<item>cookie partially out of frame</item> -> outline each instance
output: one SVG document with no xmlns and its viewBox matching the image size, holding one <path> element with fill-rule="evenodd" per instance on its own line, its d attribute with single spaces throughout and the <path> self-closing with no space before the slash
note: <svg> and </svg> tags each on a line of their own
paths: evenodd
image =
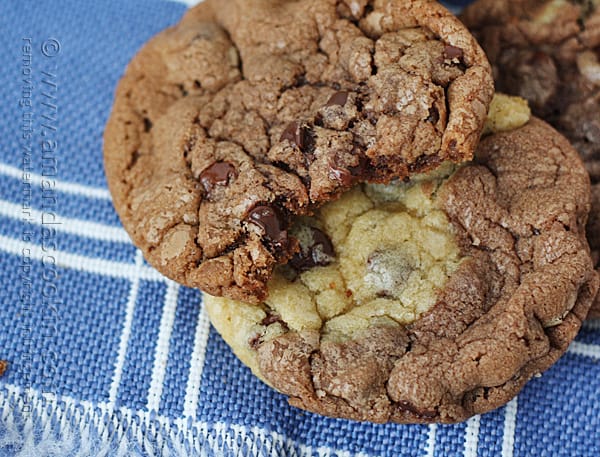
<svg viewBox="0 0 600 457">
<path fill-rule="evenodd" d="M 495 408 L 512 399 L 529 379 L 550 367 L 567 348 L 586 316 L 599 285 L 585 237 L 585 225 L 590 205 L 590 181 L 577 153 L 565 138 L 544 122 L 536 118 L 514 131 L 493 134 L 482 140 L 473 163 L 415 178 L 411 182 L 382 185 L 362 184 L 322 208 L 312 217 L 299 220 L 292 230 L 299 234 L 302 249 L 286 267 L 280 267 L 269 285 L 270 297 L 259 306 L 205 295 L 203 300 L 214 325 L 241 360 L 261 379 L 289 397 L 290 404 L 324 415 L 377 422 L 423 423 L 430 422 L 455 422 Z"/>
<path fill-rule="evenodd" d="M 587 232 L 597 267 L 600 272 L 600 3 L 596 0 L 477 0 L 463 12 L 462 19 L 478 38 L 493 66 L 496 83 L 499 90 L 526 98 L 535 114 L 550 123 L 568 138 L 579 152 L 584 161 L 592 181 L 592 207 Z M 600 317 L 600 296 L 590 311 L 590 317 Z"/>
<path fill-rule="evenodd" d="M 179 24 L 154 37 L 132 60 L 117 90 L 113 109 L 105 133 L 105 169 L 115 206 L 128 233 L 154 267 L 176 281 L 218 295 L 257 303 L 268 295 L 266 285 L 276 265 L 286 263 L 299 248 L 297 239 L 288 232 L 292 217 L 306 214 L 360 182 L 390 182 L 438 167 L 444 161 L 460 162 L 471 158 L 479 137 L 493 90 L 491 70 L 483 52 L 464 26 L 438 3 L 422 0 L 353 1 L 307 0 L 303 2 L 254 0 L 207 1 L 190 11 Z"/>
</svg>

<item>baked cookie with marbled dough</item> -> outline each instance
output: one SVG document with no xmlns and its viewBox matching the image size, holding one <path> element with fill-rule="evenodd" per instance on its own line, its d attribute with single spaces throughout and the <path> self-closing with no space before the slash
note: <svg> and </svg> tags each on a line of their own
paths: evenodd
<svg viewBox="0 0 600 457">
<path fill-rule="evenodd" d="M 478 38 L 491 61 L 498 90 L 527 98 L 534 113 L 551 124 L 567 137 L 579 152 L 591 176 L 593 200 L 587 231 L 597 268 L 600 272 L 600 2 L 596 0 L 477 0 L 462 13 L 462 19 Z M 600 317 L 600 296 L 590 311 L 590 317 Z"/>
<path fill-rule="evenodd" d="M 438 3 L 422 0 L 335 1 L 209 0 L 190 11 L 179 24 L 154 37 L 132 61 L 119 85 L 104 137 L 105 169 L 115 206 L 128 233 L 152 265 L 173 280 L 215 294 L 257 303 L 267 297 L 267 283 L 276 265 L 286 263 L 299 249 L 297 239 L 288 232 L 292 217 L 306 214 L 360 182 L 387 182 L 432 169 L 448 160 L 460 162 L 471 158 L 479 137 L 493 90 L 491 70 L 482 50 L 463 25 Z"/>
<path fill-rule="evenodd" d="M 404 183 L 360 185 L 292 226 L 302 248 L 288 265 L 278 268 L 269 285 L 270 295 L 260 306 L 204 295 L 204 304 L 214 325 L 241 360 L 261 379 L 287 396 L 292 405 L 324 415 L 377 422 L 456 422 L 501 406 L 515 396 L 528 380 L 550 367 L 567 348 L 585 318 L 599 285 L 585 237 L 585 225 L 590 205 L 590 180 L 577 153 L 565 138 L 544 122 L 533 117 L 526 125 L 505 133 L 496 133 L 482 140 L 473 163 L 442 169 Z"/>
</svg>

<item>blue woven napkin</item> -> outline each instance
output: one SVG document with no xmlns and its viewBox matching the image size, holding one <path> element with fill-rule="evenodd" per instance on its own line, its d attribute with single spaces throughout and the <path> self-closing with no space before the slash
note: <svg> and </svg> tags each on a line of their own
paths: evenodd
<svg viewBox="0 0 600 457">
<path fill-rule="evenodd" d="M 288 406 L 285 398 L 261 383 L 239 362 L 208 322 L 199 292 L 176 285 L 150 268 L 128 239 L 111 205 L 102 166 L 102 135 L 116 84 L 130 58 L 154 33 L 178 21 L 186 8 L 185 4 L 155 0 L 29 2 L 4 0 L 0 4 L 0 219 L 0 359 L 9 360 L 9 368 L 0 381 L 0 456 L 224 455 L 305 456 L 499 456 L 600 456 L 600 322 L 587 323 L 565 356 L 551 369 L 529 383 L 517 398 L 495 412 L 452 426 L 426 426 L 376 425 L 324 418 Z"/>
</svg>

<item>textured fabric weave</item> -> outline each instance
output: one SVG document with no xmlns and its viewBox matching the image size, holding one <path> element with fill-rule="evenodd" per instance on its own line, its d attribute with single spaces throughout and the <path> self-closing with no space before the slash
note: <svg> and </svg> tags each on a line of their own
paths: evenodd
<svg viewBox="0 0 600 457">
<path fill-rule="evenodd" d="M 600 456 L 600 322 L 588 323 L 559 364 L 527 385 L 519 397 L 502 409 L 455 426 L 374 425 L 320 417 L 288 406 L 285 398 L 255 379 L 208 324 L 199 292 L 176 285 L 149 267 L 131 244 L 112 207 L 102 168 L 102 133 L 111 105 L 115 86 L 129 59 L 154 33 L 178 21 L 186 8 L 185 4 L 156 0 L 74 1 L 46 2 L 6 0 L 0 2 L 0 263 L 2 286 L 0 290 L 0 359 L 9 360 L 9 368 L 0 381 L 0 456 L 224 455 L 305 456 L 512 456 Z"/>
</svg>

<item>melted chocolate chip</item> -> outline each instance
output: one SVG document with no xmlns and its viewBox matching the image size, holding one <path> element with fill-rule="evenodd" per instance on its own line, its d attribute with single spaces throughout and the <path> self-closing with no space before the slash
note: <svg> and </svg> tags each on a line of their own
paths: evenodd
<svg viewBox="0 0 600 457">
<path fill-rule="evenodd" d="M 267 316 L 260 321 L 261 325 L 266 326 L 270 325 L 277 322 L 281 322 L 281 317 L 275 314 L 267 314 Z"/>
<path fill-rule="evenodd" d="M 445 59 L 451 60 L 456 59 L 460 59 L 463 57 L 464 53 L 462 49 L 461 48 L 450 45 L 446 45 L 444 48 L 443 55 Z"/>
<path fill-rule="evenodd" d="M 415 159 L 413 163 L 409 165 L 409 170 L 412 172 L 417 172 L 426 169 L 431 169 L 435 165 L 440 163 L 439 157 L 435 156 L 425 155 L 421 155 Z M 454 148 L 456 145 L 456 140 L 451 140 L 449 147 L 452 149 L 452 142 L 454 142 Z"/>
<path fill-rule="evenodd" d="M 357 166 L 353 166 L 349 167 L 351 174 L 356 177 L 366 176 L 368 169 L 369 171 L 370 164 L 368 158 L 356 149 L 355 149 L 353 154 L 359 154 L 359 162 Z"/>
<path fill-rule="evenodd" d="M 200 181 L 208 196 L 217 185 L 225 186 L 233 179 L 237 178 L 237 173 L 235 167 L 231 164 L 227 162 L 216 162 L 205 169 L 200 175 Z"/>
<path fill-rule="evenodd" d="M 287 232 L 283 227 L 283 225 L 275 209 L 269 206 L 263 205 L 258 205 L 251 210 L 247 216 L 247 220 L 260 228 L 263 234 L 263 236 L 268 242 L 272 243 L 274 248 L 278 248 L 287 246 L 288 237 Z"/>
<path fill-rule="evenodd" d="M 453 139 L 449 142 L 448 146 L 451 152 L 455 153 L 456 152 L 457 144 L 457 140 Z"/>
<path fill-rule="evenodd" d="M 346 103 L 349 95 L 347 91 L 341 91 L 334 93 L 329 99 L 325 106 L 344 106 Z"/>
<path fill-rule="evenodd" d="M 283 320 L 280 315 L 267 311 L 267 315 L 262 319 L 260 323 L 264 326 L 268 326 L 275 323 L 280 323 L 282 327 L 286 330 L 288 330 L 289 329 L 287 325 Z"/>
<path fill-rule="evenodd" d="M 311 240 L 306 240 L 300 239 L 301 248 L 299 252 L 294 255 L 290 261 L 290 265 L 299 272 L 306 271 L 316 266 L 325 266 L 330 264 L 335 257 L 335 252 L 331 241 L 327 235 L 319 229 L 312 227 L 305 228 L 311 236 L 305 237 Z"/>
<path fill-rule="evenodd" d="M 262 337 L 259 333 L 248 339 L 248 344 L 252 349 L 257 350 L 260 345 L 262 342 Z"/>
<path fill-rule="evenodd" d="M 358 156 L 358 164 L 355 166 L 349 166 L 345 167 L 341 165 L 335 160 L 330 161 L 328 174 L 329 178 L 338 181 L 343 186 L 350 186 L 359 177 L 365 177 L 370 165 L 368 159 L 357 148 L 352 152 Z"/>
<path fill-rule="evenodd" d="M 268 308 L 266 311 L 266 316 L 261 320 L 260 324 L 264 326 L 268 326 L 278 322 L 284 330 L 288 332 L 289 328 L 286 323 L 282 320 L 281 316 L 272 312 Z M 252 349 L 257 350 L 263 342 L 264 332 L 262 333 L 257 333 L 248 339 L 248 344 Z"/>
<path fill-rule="evenodd" d="M 352 173 L 348 170 L 344 168 L 340 168 L 335 164 L 330 163 L 328 175 L 330 179 L 336 180 L 342 184 L 342 186 L 348 186 L 352 184 L 353 178 Z"/>
<path fill-rule="evenodd" d="M 406 286 L 406 284 L 415 267 L 414 262 L 405 252 L 399 249 L 391 249 L 389 250 L 372 252 L 367 260 L 367 273 L 364 280 L 371 285 L 375 290 L 378 297 L 385 297 L 390 298 L 399 296 Z"/>
<path fill-rule="evenodd" d="M 310 129 L 306 126 L 301 125 L 298 121 L 293 121 L 287 125 L 280 138 L 280 142 L 281 141 L 287 140 L 298 147 L 301 151 L 305 152 L 310 150 L 314 144 L 314 141 Z"/>
</svg>

